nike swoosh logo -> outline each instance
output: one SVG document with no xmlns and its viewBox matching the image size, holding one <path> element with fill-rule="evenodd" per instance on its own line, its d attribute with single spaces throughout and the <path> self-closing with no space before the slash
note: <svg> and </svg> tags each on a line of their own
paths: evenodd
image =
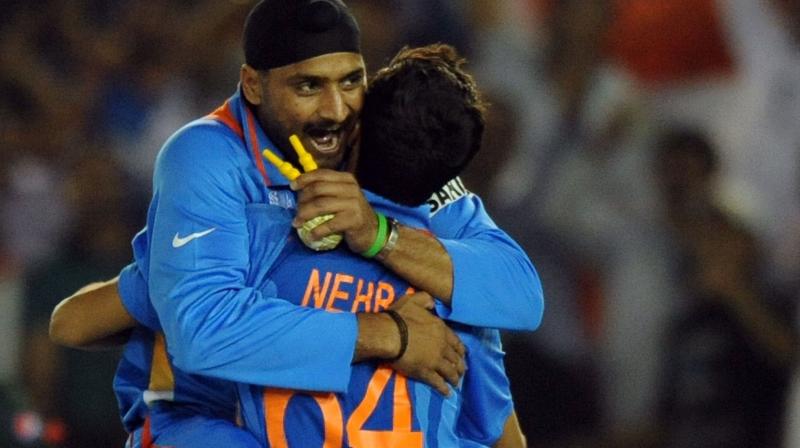
<svg viewBox="0 0 800 448">
<path fill-rule="evenodd" d="M 215 228 L 211 228 L 204 231 L 191 234 L 185 237 L 179 237 L 179 233 L 176 233 L 173 239 L 172 244 L 172 248 L 179 248 L 184 246 L 190 242 L 194 240 L 205 236 L 211 233 L 217 229 Z"/>
</svg>

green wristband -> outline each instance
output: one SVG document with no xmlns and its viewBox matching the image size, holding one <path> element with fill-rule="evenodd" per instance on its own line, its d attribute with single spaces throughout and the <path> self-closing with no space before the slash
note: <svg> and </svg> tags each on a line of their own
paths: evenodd
<svg viewBox="0 0 800 448">
<path fill-rule="evenodd" d="M 376 212 L 376 216 L 378 220 L 378 228 L 375 240 L 369 249 L 368 249 L 360 254 L 366 258 L 373 258 L 381 251 L 386 243 L 387 231 L 388 226 L 386 217 L 382 213 Z"/>
</svg>

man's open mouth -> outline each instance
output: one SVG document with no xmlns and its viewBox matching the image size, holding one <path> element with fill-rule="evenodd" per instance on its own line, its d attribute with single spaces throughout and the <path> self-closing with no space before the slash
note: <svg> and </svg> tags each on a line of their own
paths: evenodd
<svg viewBox="0 0 800 448">
<path fill-rule="evenodd" d="M 343 139 L 343 130 L 340 126 L 334 129 L 320 129 L 320 128 L 308 130 L 306 133 L 312 146 L 318 153 L 325 154 L 334 153 L 339 150 Z"/>
</svg>

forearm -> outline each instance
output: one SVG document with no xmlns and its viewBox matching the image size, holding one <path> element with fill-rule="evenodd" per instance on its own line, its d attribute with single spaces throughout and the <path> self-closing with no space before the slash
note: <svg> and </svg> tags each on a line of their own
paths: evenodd
<svg viewBox="0 0 800 448">
<path fill-rule="evenodd" d="M 302 307 L 274 297 L 262 297 L 250 288 L 240 288 L 206 296 L 190 294 L 178 298 L 174 296 L 163 299 L 152 297 L 162 323 L 170 355 L 175 366 L 187 372 L 226 380 L 266 386 L 307 390 L 343 391 L 347 387 L 357 335 L 357 318 L 349 313 L 332 313 L 322 310 Z M 320 371 L 330 372 L 326 375 L 315 375 Z"/>
<path fill-rule="evenodd" d="M 399 335 L 395 324 L 388 316 L 383 313 L 361 313 L 357 315 L 358 327 L 358 333 L 356 345 L 353 357 L 353 363 L 364 361 L 370 359 L 391 359 L 399 352 L 400 346 Z"/>
<path fill-rule="evenodd" d="M 383 261 L 385 266 L 420 290 L 428 292 L 446 305 L 450 306 L 453 289 L 453 264 L 449 254 L 438 240 L 426 232 L 400 225 L 398 225 L 399 235 L 396 245 Z"/>
<path fill-rule="evenodd" d="M 85 286 L 73 295 L 65 299 L 55 307 L 51 316 L 49 331 L 50 339 L 57 344 L 80 349 L 102 348 L 124 342 L 124 335 L 119 334 L 137 325 L 135 321 L 125 309 L 117 292 L 117 283 L 115 278 L 107 282 L 95 283 Z"/>
</svg>

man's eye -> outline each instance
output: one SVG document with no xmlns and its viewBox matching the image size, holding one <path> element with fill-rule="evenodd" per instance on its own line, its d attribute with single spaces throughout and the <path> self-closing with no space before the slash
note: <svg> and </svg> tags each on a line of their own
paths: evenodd
<svg viewBox="0 0 800 448">
<path fill-rule="evenodd" d="M 358 87 L 362 84 L 362 79 L 363 79 L 361 75 L 357 75 L 346 79 L 342 82 L 343 87 L 347 89 Z"/>
<path fill-rule="evenodd" d="M 307 94 L 314 93 L 318 88 L 316 84 L 311 82 L 304 82 L 297 85 L 296 88 L 297 91 L 302 94 Z"/>
</svg>

